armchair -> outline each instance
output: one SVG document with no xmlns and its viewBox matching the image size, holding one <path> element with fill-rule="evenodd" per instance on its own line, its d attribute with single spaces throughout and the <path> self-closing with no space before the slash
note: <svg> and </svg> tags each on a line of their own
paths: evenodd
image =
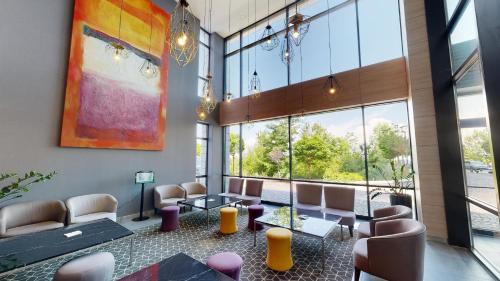
<svg viewBox="0 0 500 281">
<path fill-rule="evenodd" d="M 373 217 L 372 221 L 360 223 L 358 229 L 358 239 L 371 237 L 375 235 L 375 226 L 377 222 L 392 220 L 396 219 L 405 218 L 412 219 L 412 210 L 406 206 L 398 205 L 377 209 L 373 211 Z"/>
<path fill-rule="evenodd" d="M 297 204 L 294 206 L 301 209 L 314 210 L 320 211 L 321 209 L 323 190 L 323 186 L 318 184 L 300 183 L 296 183 L 296 188 Z"/>
<path fill-rule="evenodd" d="M 181 186 L 186 192 L 186 199 L 192 199 L 200 197 L 203 197 L 207 195 L 207 188 L 203 185 L 201 183 L 195 182 L 188 182 L 186 183 L 182 183 Z"/>
<path fill-rule="evenodd" d="M 219 194 L 220 196 L 233 197 L 241 196 L 243 191 L 243 189 L 244 179 L 238 178 L 230 178 L 229 181 L 229 187 L 228 192 L 221 193 Z"/>
<path fill-rule="evenodd" d="M 177 205 L 177 202 L 185 199 L 186 195 L 186 191 L 181 187 L 177 185 L 162 185 L 154 187 L 154 206 L 156 210 L 162 209 L 164 207 Z"/>
<path fill-rule="evenodd" d="M 107 218 L 116 222 L 117 215 L 116 215 L 118 203 L 114 196 L 107 194 L 91 194 L 89 195 L 85 195 L 68 198 L 66 201 L 66 205 L 68 209 L 68 224 L 74 224 L 87 222 Z"/>
<path fill-rule="evenodd" d="M 336 185 L 326 185 L 322 188 L 324 188 L 325 201 L 325 205 L 324 212 L 327 213 L 337 215 L 341 217 L 339 224 L 341 228 L 341 239 L 343 239 L 343 227 L 344 225 L 348 226 L 351 238 L 353 235 L 353 229 L 356 218 L 354 210 L 355 200 L 355 190 L 353 187 Z"/>
</svg>

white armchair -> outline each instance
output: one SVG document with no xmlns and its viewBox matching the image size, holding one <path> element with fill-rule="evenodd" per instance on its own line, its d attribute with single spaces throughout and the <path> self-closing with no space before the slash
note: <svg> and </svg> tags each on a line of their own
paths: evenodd
<svg viewBox="0 0 500 281">
<path fill-rule="evenodd" d="M 66 200 L 66 205 L 68 209 L 68 224 L 74 224 L 87 222 L 107 218 L 116 222 L 116 215 L 118 203 L 114 196 L 107 194 L 91 194 L 89 195 L 85 195 L 73 197 Z"/>
<path fill-rule="evenodd" d="M 177 185 L 161 185 L 154 188 L 154 207 L 158 210 L 164 207 L 177 205 L 177 202 L 185 200 L 186 195 L 186 191 L 181 187 Z"/>
<path fill-rule="evenodd" d="M 195 182 L 189 182 L 187 183 L 183 183 L 182 182 L 181 187 L 185 189 L 186 193 L 186 199 L 192 199 L 206 196 L 207 194 L 207 188 L 203 185 L 201 183 Z"/>
<path fill-rule="evenodd" d="M 64 224 L 66 216 L 66 208 L 63 202 L 58 200 L 53 200 L 51 201 L 38 201 L 23 203 L 19 203 L 6 206 L 0 209 L 0 237 L 9 237 L 48 230 L 64 227 Z"/>
</svg>

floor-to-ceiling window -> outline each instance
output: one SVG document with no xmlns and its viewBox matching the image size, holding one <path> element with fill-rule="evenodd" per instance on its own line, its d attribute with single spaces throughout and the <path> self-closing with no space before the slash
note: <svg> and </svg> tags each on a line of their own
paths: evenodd
<svg viewBox="0 0 500 281">
<path fill-rule="evenodd" d="M 475 8 L 475 1 L 445 0 L 447 17 L 449 21 L 447 27 L 451 60 L 453 82 L 463 165 L 465 196 L 469 216 L 472 247 L 479 256 L 492 265 L 500 272 L 500 220 L 498 214 L 498 204 L 499 196 L 495 180 L 495 168 L 493 164 L 493 156 L 485 89 L 483 83 L 482 63 L 479 47 Z"/>
<path fill-rule="evenodd" d="M 207 186 L 208 162 L 208 143 L 209 129 L 209 125 L 204 123 L 197 123 L 196 130 L 196 181 L 201 183 Z"/>
<path fill-rule="evenodd" d="M 224 177 L 226 184 L 229 177 L 257 178 L 264 179 L 263 200 L 276 203 L 291 204 L 291 197 L 296 204 L 295 183 L 302 182 L 349 185 L 356 189 L 355 208 L 357 215 L 370 216 L 375 209 L 391 205 L 388 194 L 392 181 L 393 172 L 391 162 L 395 164 L 399 172 L 402 166 L 409 171 L 413 170 L 410 147 L 407 103 L 403 101 L 306 115 L 233 125 L 225 127 Z M 414 198 L 413 179 L 411 180 L 407 194 Z M 381 194 L 374 196 L 380 190 Z"/>
<path fill-rule="evenodd" d="M 202 96 L 203 85 L 205 81 L 207 81 L 208 70 L 208 66 L 210 58 L 210 34 L 204 30 L 205 29 L 200 28 L 199 37 L 199 44 L 198 53 L 199 51 L 198 62 L 199 67 L 198 70 L 198 96 Z"/>
</svg>

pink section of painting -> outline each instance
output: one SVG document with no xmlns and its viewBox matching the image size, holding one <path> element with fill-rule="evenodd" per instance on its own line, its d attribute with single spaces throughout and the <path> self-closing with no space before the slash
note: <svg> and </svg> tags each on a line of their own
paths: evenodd
<svg viewBox="0 0 500 281">
<path fill-rule="evenodd" d="M 84 72 L 82 76 L 80 87 L 80 102 L 77 119 L 78 126 L 94 130 L 103 131 L 109 130 L 118 131 L 122 131 L 124 135 L 136 132 L 140 132 L 148 135 L 152 137 L 157 135 L 157 131 L 160 114 L 160 97 L 144 94 L 121 83 L 98 75 Z M 92 134 L 85 130 L 78 130 L 81 136 L 92 138 Z"/>
</svg>

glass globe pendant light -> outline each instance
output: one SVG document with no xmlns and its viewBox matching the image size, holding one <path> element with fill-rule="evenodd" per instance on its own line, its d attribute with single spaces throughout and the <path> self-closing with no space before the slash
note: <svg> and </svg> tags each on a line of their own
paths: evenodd
<svg viewBox="0 0 500 281">
<path fill-rule="evenodd" d="M 113 58 L 114 62 L 118 63 L 123 60 L 128 58 L 130 53 L 130 52 L 123 44 L 119 43 L 121 38 L 121 25 L 123 9 L 123 1 L 125 0 L 122 0 L 120 6 L 119 22 L 118 29 L 118 38 L 117 42 L 108 42 L 105 47 L 105 52 L 111 54 L 112 58 Z"/>
<path fill-rule="evenodd" d="M 262 41 L 260 45 L 264 50 L 269 51 L 270 51 L 279 46 L 279 40 L 274 30 L 270 24 L 269 21 L 269 0 L 267 1 L 268 5 L 268 11 L 267 15 L 268 15 L 267 21 L 267 25 L 265 28 L 261 37 Z"/>
<path fill-rule="evenodd" d="M 323 92 L 326 97 L 331 100 L 336 99 L 341 88 L 336 78 L 333 74 L 332 59 L 332 51 L 331 36 L 330 15 L 330 9 L 328 1 L 327 0 L 328 18 L 328 36 L 329 58 L 330 74 L 325 82 L 323 89 Z"/>
<path fill-rule="evenodd" d="M 189 9 L 189 3 L 185 0 L 180 0 L 173 12 L 171 21 L 170 50 L 170 54 L 176 61 L 179 65 L 183 67 L 190 63 L 196 56 L 198 49 L 198 40 L 195 34 L 194 30 L 195 18 Z"/>
<path fill-rule="evenodd" d="M 260 97 L 261 88 L 261 84 L 260 79 L 257 72 L 257 47 L 255 47 L 254 49 L 253 47 L 254 55 L 254 64 L 255 68 L 253 73 L 250 79 L 249 88 L 249 94 L 251 98 L 256 98 Z M 254 26 L 254 41 L 256 41 L 256 24 L 257 26 L 256 17 L 256 0 L 254 0 L 254 13 L 255 11 L 254 18 L 255 21 Z"/>
<path fill-rule="evenodd" d="M 291 63 L 293 59 L 294 55 L 293 45 L 290 42 L 290 41 L 285 33 L 281 47 L 281 50 L 280 55 L 281 61 L 287 65 Z"/>
<path fill-rule="evenodd" d="M 158 72 L 158 67 L 153 63 L 151 58 L 146 58 L 142 64 L 139 71 L 140 71 L 141 75 L 147 79 L 151 79 L 157 76 L 159 71 Z M 151 52 L 152 36 L 153 25 L 152 22 L 153 13 L 152 4 L 151 0 L 150 1 L 150 28 L 149 43 L 149 47 L 148 54 L 152 56 Z"/>
<path fill-rule="evenodd" d="M 295 14 L 290 17 L 289 18 L 288 25 L 289 37 L 293 43 L 297 46 L 299 46 L 309 29 L 310 22 L 309 18 L 311 17 L 302 14 L 298 12 L 298 5 L 296 2 L 295 7 Z"/>
<path fill-rule="evenodd" d="M 211 56 L 209 52 L 208 61 L 208 73 L 205 81 L 203 85 L 202 94 L 200 101 L 200 105 L 203 111 L 207 114 L 209 114 L 214 111 L 217 105 L 217 101 L 215 96 L 213 84 L 213 80 L 211 74 Z M 212 4 L 212 0 L 209 0 L 209 26 L 208 30 L 211 34 L 211 26 Z"/>
<path fill-rule="evenodd" d="M 202 107 L 201 105 L 202 104 L 198 105 L 197 110 L 196 109 L 197 116 L 200 121 L 204 121 L 206 118 L 208 114 L 205 111 Z"/>
</svg>

